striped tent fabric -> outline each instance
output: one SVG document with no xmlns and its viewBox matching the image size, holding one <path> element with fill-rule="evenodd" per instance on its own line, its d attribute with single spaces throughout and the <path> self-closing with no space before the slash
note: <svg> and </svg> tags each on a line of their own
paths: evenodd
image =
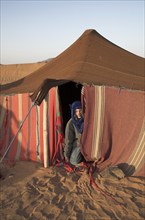
<svg viewBox="0 0 145 220">
<path fill-rule="evenodd" d="M 47 144 L 48 162 L 49 166 L 55 158 L 54 157 L 55 152 L 63 141 L 62 125 L 62 121 L 60 115 L 60 110 L 58 92 L 58 87 L 53 87 L 49 92 L 45 100 L 44 99 L 40 106 L 34 105 L 31 111 L 23 125 L 21 130 L 18 133 L 4 160 L 5 161 L 13 162 L 19 160 L 29 160 L 44 163 L 44 145 Z M 24 94 L 19 94 L 8 96 L 0 96 L 0 153 L 1 157 L 3 156 L 12 139 L 13 139 L 32 105 L 29 92 Z"/>
<path fill-rule="evenodd" d="M 47 126 L 48 132 L 48 139 L 49 157 L 49 165 L 54 165 L 57 161 L 55 160 L 59 160 L 59 161 L 63 159 L 64 138 L 63 127 L 63 122 L 62 118 L 60 102 L 59 97 L 58 87 L 52 88 L 54 89 L 50 89 L 49 93 L 48 104 L 48 122 Z"/>
<path fill-rule="evenodd" d="M 99 170 L 103 170 L 108 166 L 114 165 L 118 165 L 124 171 L 126 175 L 134 175 L 145 176 L 145 172 L 144 168 L 145 162 L 145 151 L 144 147 L 145 139 L 145 131 L 144 126 L 145 118 L 144 103 L 145 93 L 141 91 L 130 90 L 113 87 L 101 86 L 91 86 L 85 85 L 82 90 L 82 100 L 84 111 L 84 129 L 81 140 L 82 144 L 82 152 L 84 156 L 87 161 L 97 161 Z"/>
</svg>

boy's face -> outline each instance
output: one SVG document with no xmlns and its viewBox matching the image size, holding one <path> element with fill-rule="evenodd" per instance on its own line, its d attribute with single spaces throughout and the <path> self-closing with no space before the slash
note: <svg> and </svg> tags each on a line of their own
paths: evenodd
<svg viewBox="0 0 145 220">
<path fill-rule="evenodd" d="M 75 112 L 75 116 L 76 114 L 77 118 L 81 118 L 82 116 L 82 109 L 76 109 Z"/>
</svg>

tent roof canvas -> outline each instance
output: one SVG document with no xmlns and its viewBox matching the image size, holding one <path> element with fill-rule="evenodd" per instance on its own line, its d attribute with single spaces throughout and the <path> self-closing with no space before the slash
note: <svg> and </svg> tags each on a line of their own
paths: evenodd
<svg viewBox="0 0 145 220">
<path fill-rule="evenodd" d="M 144 78 L 145 80 L 144 70 L 145 58 L 140 57 L 129 52 L 119 47 L 106 39 L 94 30 L 90 29 L 85 31 L 74 43 L 63 52 L 55 58 L 29 75 L 19 80 L 12 83 L 1 86 L 1 93 L 7 94 L 14 93 L 18 93 L 33 92 L 42 84 L 45 79 L 64 80 L 72 81 L 83 84 L 85 83 L 89 84 L 102 85 L 121 87 L 136 90 L 144 90 Z"/>
</svg>

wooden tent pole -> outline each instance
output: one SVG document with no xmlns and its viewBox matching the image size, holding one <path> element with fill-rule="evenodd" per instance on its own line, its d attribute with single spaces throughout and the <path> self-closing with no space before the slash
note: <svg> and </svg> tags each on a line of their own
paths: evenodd
<svg viewBox="0 0 145 220">
<path fill-rule="evenodd" d="M 44 166 L 46 169 L 49 165 L 48 158 L 48 99 L 47 101 L 48 96 L 49 95 L 47 95 L 44 100 L 43 103 L 44 107 L 43 108 L 43 132 L 44 148 Z"/>
</svg>

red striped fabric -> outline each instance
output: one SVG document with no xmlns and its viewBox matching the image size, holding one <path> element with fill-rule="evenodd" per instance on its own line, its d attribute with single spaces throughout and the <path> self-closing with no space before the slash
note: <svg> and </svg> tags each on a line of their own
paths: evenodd
<svg viewBox="0 0 145 220">
<path fill-rule="evenodd" d="M 40 115 L 39 124 L 40 138 L 40 151 L 38 156 L 40 161 L 43 163 L 44 163 L 44 148 L 43 145 L 44 147 L 43 133 L 43 123 L 42 123 L 44 119 L 43 111 L 43 107 L 44 107 L 42 103 L 39 108 L 40 108 Z"/>
<path fill-rule="evenodd" d="M 49 101 L 48 108 L 48 129 L 49 153 L 49 165 L 53 165 L 56 163 L 57 159 L 61 160 L 62 154 L 61 156 L 62 150 L 62 148 L 64 140 L 64 136 L 62 126 L 62 120 L 60 112 L 61 111 L 59 101 L 58 93 L 57 88 L 53 88 L 49 91 L 49 95 L 48 100 Z"/>
<path fill-rule="evenodd" d="M 39 106 L 34 106 L 15 139 L 8 152 L 5 158 L 5 161 L 27 160 L 36 161 L 44 163 L 44 136 L 43 134 L 44 130 L 43 125 L 44 119 L 47 123 L 48 127 L 48 136 L 47 134 L 48 141 L 49 165 L 55 162 L 57 154 L 59 150 L 59 146 L 61 146 L 63 142 L 62 121 L 60 116 L 60 112 L 59 99 L 58 94 L 57 87 L 50 89 L 47 97 L 48 101 L 48 114 L 44 116 L 43 108 L 44 110 L 44 102 Z M 19 95 L 5 96 L 1 96 L 0 101 L 0 155 L 3 156 L 7 148 L 17 132 L 19 127 L 23 121 L 27 114 L 32 104 L 28 94 L 17 94 Z M 61 132 L 58 132 L 58 127 L 59 127 Z"/>
<path fill-rule="evenodd" d="M 0 102 L 1 100 L 0 107 L 0 117 L 1 115 L 0 120 L 0 149 L 2 153 L 3 154 L 4 154 L 6 143 L 9 137 L 8 135 L 9 131 L 9 110 L 8 112 L 9 105 L 8 98 L 6 97 L 1 97 Z"/>
<path fill-rule="evenodd" d="M 145 172 L 143 168 L 145 159 L 144 144 L 144 137 L 145 133 L 144 128 L 144 120 L 145 116 L 144 107 L 144 103 L 145 93 L 140 91 L 135 91 L 110 87 L 105 87 L 101 90 L 101 86 L 84 86 L 84 93 L 82 96 L 82 100 L 86 107 L 85 110 L 84 129 L 82 137 L 82 152 L 87 161 L 94 161 L 98 162 L 98 166 L 100 170 L 102 170 L 111 165 L 118 165 L 122 168 L 126 175 L 138 175 L 145 176 Z M 97 139 L 99 140 L 97 143 Z"/>
</svg>

